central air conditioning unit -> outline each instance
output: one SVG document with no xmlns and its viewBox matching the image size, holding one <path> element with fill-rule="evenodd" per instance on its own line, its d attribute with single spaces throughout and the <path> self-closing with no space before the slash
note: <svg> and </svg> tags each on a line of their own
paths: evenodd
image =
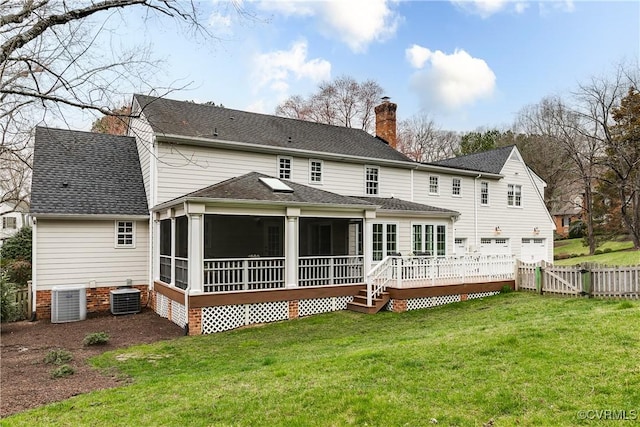
<svg viewBox="0 0 640 427">
<path fill-rule="evenodd" d="M 59 286 L 53 287 L 51 295 L 51 323 L 62 323 L 78 321 L 86 319 L 86 291 L 83 285 L 77 286 Z"/>
<path fill-rule="evenodd" d="M 111 313 L 115 315 L 140 313 L 141 309 L 141 293 L 139 289 L 131 288 L 122 288 L 110 291 L 110 303 Z"/>
</svg>

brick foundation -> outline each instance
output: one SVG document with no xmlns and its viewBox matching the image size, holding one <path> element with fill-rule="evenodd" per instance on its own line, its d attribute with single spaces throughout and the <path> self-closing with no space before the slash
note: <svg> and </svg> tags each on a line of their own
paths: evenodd
<svg viewBox="0 0 640 427">
<path fill-rule="evenodd" d="M 405 300 L 394 300 L 393 303 L 393 312 L 399 313 L 406 312 L 407 310 L 407 301 Z"/>
<path fill-rule="evenodd" d="M 189 335 L 200 335 L 202 330 L 202 308 L 194 308 L 189 310 L 188 317 L 188 327 Z"/>
<path fill-rule="evenodd" d="M 297 300 L 292 300 L 288 302 L 288 318 L 291 319 L 295 319 L 299 318 L 299 301 Z"/>
<path fill-rule="evenodd" d="M 87 314 L 91 314 L 102 313 L 110 311 L 110 291 L 121 288 L 122 286 L 85 288 L 87 309 Z M 38 290 L 36 293 L 36 318 L 39 320 L 50 320 L 52 307 L 51 298 L 52 290 Z M 147 285 L 136 285 L 132 287 L 141 291 L 141 306 L 144 307 L 147 303 L 147 299 L 151 296 Z"/>
<path fill-rule="evenodd" d="M 467 301 L 468 299 L 468 294 L 461 294 L 460 297 L 460 301 Z"/>
</svg>

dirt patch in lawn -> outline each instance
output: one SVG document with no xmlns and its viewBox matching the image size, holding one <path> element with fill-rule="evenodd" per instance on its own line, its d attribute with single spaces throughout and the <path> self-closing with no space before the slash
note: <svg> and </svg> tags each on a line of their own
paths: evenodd
<svg viewBox="0 0 640 427">
<path fill-rule="evenodd" d="M 184 334 L 183 329 L 149 310 L 136 314 L 116 316 L 108 314 L 96 316 L 80 322 L 53 324 L 47 321 L 4 323 L 0 327 L 0 418 L 45 404 L 66 399 L 76 395 L 102 389 L 120 386 L 126 383 L 126 379 L 106 375 L 94 369 L 87 363 L 87 359 L 104 352 L 137 344 L 149 343 L 178 337 Z M 72 354 L 74 359 L 66 363 L 75 369 L 74 374 L 64 378 L 52 378 L 52 372 L 57 366 L 43 362 L 50 350 L 63 349 Z M 85 335 L 96 332 L 106 332 L 110 337 L 107 345 L 93 346 L 83 346 Z"/>
</svg>

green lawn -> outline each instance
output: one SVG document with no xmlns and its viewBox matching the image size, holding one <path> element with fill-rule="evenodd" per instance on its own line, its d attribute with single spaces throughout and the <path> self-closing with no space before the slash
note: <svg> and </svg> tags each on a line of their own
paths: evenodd
<svg viewBox="0 0 640 427">
<path fill-rule="evenodd" d="M 373 316 L 344 311 L 206 336 L 188 337 L 105 354 L 94 360 L 96 366 L 131 377 L 133 383 L 125 387 L 91 393 L 7 418 L 2 425 L 204 426 L 209 425 L 234 426 L 409 426 L 428 425 L 431 419 L 444 426 L 480 426 L 493 418 L 496 426 L 593 425 L 594 421 L 580 419 L 579 411 L 601 410 L 640 411 L 640 345 L 638 337 L 640 302 L 546 297 L 523 293 L 509 293 L 498 296 L 399 314 L 384 312 Z"/>
<path fill-rule="evenodd" d="M 582 256 L 553 261 L 557 265 L 574 265 L 584 263 L 595 263 L 607 265 L 636 265 L 640 264 L 640 251 L 632 251 L 633 243 L 630 241 L 607 241 L 596 248 L 601 251 L 610 250 L 610 252 L 594 255 L 588 255 L 588 247 L 583 246 L 583 239 L 567 239 L 554 242 L 554 255 L 569 255 L 574 254 Z"/>
</svg>

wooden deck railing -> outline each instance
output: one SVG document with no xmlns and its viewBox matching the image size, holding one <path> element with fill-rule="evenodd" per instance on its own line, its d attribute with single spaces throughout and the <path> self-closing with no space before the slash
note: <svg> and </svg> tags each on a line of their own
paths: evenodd
<svg viewBox="0 0 640 427">
<path fill-rule="evenodd" d="M 285 258 L 278 258 L 268 258 L 208 259 L 204 260 L 204 292 L 217 292 L 251 290 L 272 289 L 285 288 L 284 273 Z"/>
<path fill-rule="evenodd" d="M 299 286 L 317 286 L 364 283 L 364 260 L 363 256 L 326 256 L 324 257 L 300 257 L 299 260 L 298 282 Z"/>
<path fill-rule="evenodd" d="M 367 301 L 368 305 L 388 287 L 399 288 L 423 287 L 456 284 L 473 283 L 513 279 L 515 271 L 515 258 L 511 255 L 468 255 L 464 256 L 430 257 L 414 256 L 410 257 L 390 256 L 383 259 L 370 273 L 367 278 Z"/>
</svg>

